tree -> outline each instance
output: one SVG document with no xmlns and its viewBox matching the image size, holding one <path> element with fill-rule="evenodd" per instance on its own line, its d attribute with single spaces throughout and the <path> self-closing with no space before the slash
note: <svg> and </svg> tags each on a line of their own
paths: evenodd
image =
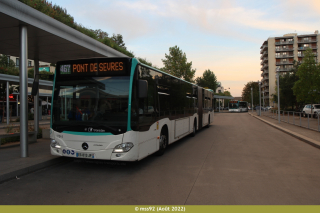
<svg viewBox="0 0 320 213">
<path fill-rule="evenodd" d="M 195 83 L 199 86 L 204 87 L 206 87 L 213 90 L 214 91 L 216 91 L 218 85 L 217 84 L 217 79 L 214 73 L 214 72 L 209 69 L 203 72 L 203 76 L 195 79 Z"/>
<path fill-rule="evenodd" d="M 290 105 L 293 110 L 295 105 L 297 109 L 298 107 L 299 109 L 297 99 L 293 92 L 293 87 L 296 81 L 299 79 L 297 75 L 299 64 L 296 60 L 294 63 L 293 68 L 289 71 L 282 75 L 280 75 L 280 83 L 279 81 L 280 87 L 280 98 L 281 108 L 287 109 Z M 277 102 L 278 104 L 278 97 L 277 93 L 278 89 L 276 85 L 276 94 L 273 94 L 273 98 L 276 104 Z"/>
<path fill-rule="evenodd" d="M 243 89 L 242 94 L 242 99 L 243 101 L 247 101 L 248 103 L 252 103 L 251 88 L 253 88 L 253 105 L 259 105 L 259 86 L 257 82 L 256 82 L 250 81 L 252 82 L 248 82 Z"/>
<path fill-rule="evenodd" d="M 90 32 L 91 30 L 97 37 L 97 39 L 103 40 L 104 38 L 108 38 L 108 33 L 101 30 L 102 29 L 92 30 L 90 28 Z"/>
<path fill-rule="evenodd" d="M 195 69 L 192 69 L 192 62 L 187 62 L 187 58 L 185 53 L 182 52 L 179 47 L 175 46 L 169 48 L 169 55 L 165 54 L 165 59 L 162 59 L 164 66 L 162 69 L 163 71 L 175 76 L 179 78 L 182 78 L 187 81 L 192 82 L 196 71 Z"/>
<path fill-rule="evenodd" d="M 320 65 L 316 63 L 314 54 L 310 48 L 308 48 L 305 52 L 305 56 L 303 59 L 301 64 L 298 69 L 297 74 L 298 78 L 299 78 L 295 83 L 293 87 L 293 92 L 296 96 L 298 102 L 302 101 L 308 103 L 315 103 L 319 102 L 320 98 Z"/>
<path fill-rule="evenodd" d="M 124 49 L 128 49 L 125 47 L 125 44 L 123 40 L 123 36 L 120 34 L 116 34 L 118 35 L 113 34 L 113 36 L 111 38 L 118 46 Z"/>
</svg>

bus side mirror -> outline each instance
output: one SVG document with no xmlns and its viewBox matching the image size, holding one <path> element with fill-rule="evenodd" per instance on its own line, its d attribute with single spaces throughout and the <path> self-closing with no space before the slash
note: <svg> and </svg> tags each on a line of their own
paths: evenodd
<svg viewBox="0 0 320 213">
<path fill-rule="evenodd" d="M 148 96 L 148 82 L 145 80 L 139 80 L 138 83 L 138 98 L 147 98 Z"/>
</svg>

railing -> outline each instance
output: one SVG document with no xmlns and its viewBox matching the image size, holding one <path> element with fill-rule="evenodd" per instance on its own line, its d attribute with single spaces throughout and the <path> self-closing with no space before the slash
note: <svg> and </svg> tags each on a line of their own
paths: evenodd
<svg viewBox="0 0 320 213">
<path fill-rule="evenodd" d="M 320 115 L 316 113 L 311 116 L 312 115 L 305 114 L 301 112 L 290 111 L 286 111 L 280 110 L 280 118 L 281 122 L 283 122 L 306 128 L 320 132 Z M 262 110 L 261 115 L 269 117 L 278 120 L 279 111 L 277 110 Z"/>
<path fill-rule="evenodd" d="M 276 62 L 276 65 L 281 64 L 293 64 L 293 61 L 279 61 L 281 62 Z"/>
<path fill-rule="evenodd" d="M 305 39 L 307 40 L 302 39 L 297 41 L 299 42 L 297 43 L 306 43 L 313 42 L 317 42 L 317 39 Z"/>
<path fill-rule="evenodd" d="M 298 50 L 305 50 L 309 48 L 313 49 L 317 49 L 317 46 L 313 46 L 309 47 L 298 47 Z"/>
<path fill-rule="evenodd" d="M 283 58 L 294 57 L 293 53 L 292 55 L 287 54 L 289 55 L 276 55 L 276 58 Z"/>
<path fill-rule="evenodd" d="M 275 42 L 276 45 L 281 44 L 292 44 L 295 42 L 293 41 L 282 41 L 280 42 Z"/>
<path fill-rule="evenodd" d="M 276 52 L 279 51 L 292 51 L 295 49 L 293 48 L 276 48 L 275 52 L 276 50 Z"/>
</svg>

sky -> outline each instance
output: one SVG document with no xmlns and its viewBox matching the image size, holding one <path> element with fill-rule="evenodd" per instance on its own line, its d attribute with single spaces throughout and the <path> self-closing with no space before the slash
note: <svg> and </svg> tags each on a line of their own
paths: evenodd
<svg viewBox="0 0 320 213">
<path fill-rule="evenodd" d="M 52 0 L 52 3 L 60 6 L 66 9 L 76 22 L 90 29 L 100 29 L 110 34 L 121 34 L 128 50 L 132 51 L 136 57 L 144 58 L 151 62 L 158 67 L 163 67 L 162 61 L 169 52 L 169 48 L 177 45 L 186 54 L 188 62 L 192 62 L 192 68 L 196 70 L 195 77 L 201 77 L 204 71 L 208 69 L 214 72 L 222 86 L 230 91 L 232 96 L 237 97 L 241 96 L 244 85 L 249 82 L 261 80 L 260 49 L 262 43 L 270 37 L 282 36 L 287 33 L 310 34 L 320 29 L 320 0 L 207 0 L 116 0 Z"/>
</svg>

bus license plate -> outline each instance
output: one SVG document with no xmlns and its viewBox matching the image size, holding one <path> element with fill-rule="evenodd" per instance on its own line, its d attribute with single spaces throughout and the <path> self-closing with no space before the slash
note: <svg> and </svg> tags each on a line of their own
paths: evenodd
<svg viewBox="0 0 320 213">
<path fill-rule="evenodd" d="M 76 157 L 83 158 L 94 158 L 94 154 L 92 153 L 76 153 Z"/>
</svg>

